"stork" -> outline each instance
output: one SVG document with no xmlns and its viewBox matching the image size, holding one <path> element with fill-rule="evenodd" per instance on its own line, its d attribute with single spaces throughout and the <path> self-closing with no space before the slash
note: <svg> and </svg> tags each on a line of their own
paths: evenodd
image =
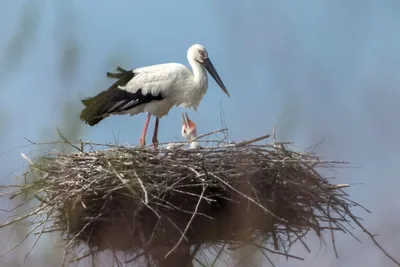
<svg viewBox="0 0 400 267">
<path fill-rule="evenodd" d="M 199 44 L 194 44 L 187 50 L 187 59 L 192 69 L 193 73 L 184 65 L 177 63 L 169 63 L 143 67 L 130 70 L 125 70 L 120 67 L 116 68 L 119 73 L 107 73 L 107 77 L 119 79 L 106 90 L 93 97 L 89 97 L 82 100 L 85 107 L 80 115 L 80 119 L 91 126 L 95 125 L 108 116 L 128 114 L 132 116 L 140 113 L 147 112 L 147 115 L 142 133 L 139 142 L 141 146 L 146 146 L 145 138 L 150 120 L 151 116 L 155 116 L 156 118 L 152 142 L 154 147 L 158 148 L 158 128 L 160 119 L 168 114 L 171 108 L 175 106 L 180 106 L 190 108 L 196 111 L 200 102 L 208 89 L 208 78 L 206 70 L 210 73 L 224 93 L 230 96 L 227 89 L 222 81 L 208 56 L 206 48 Z"/>
</svg>

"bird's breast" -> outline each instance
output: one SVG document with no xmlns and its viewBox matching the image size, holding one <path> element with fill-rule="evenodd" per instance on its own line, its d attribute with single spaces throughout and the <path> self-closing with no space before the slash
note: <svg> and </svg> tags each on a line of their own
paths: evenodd
<svg viewBox="0 0 400 267">
<path fill-rule="evenodd" d="M 181 91 L 179 95 L 176 99 L 176 105 L 179 106 L 190 108 L 192 108 L 196 110 L 204 96 L 207 90 L 207 87 L 199 88 L 194 87 L 189 85 L 186 89 Z"/>
<path fill-rule="evenodd" d="M 149 103 L 145 104 L 144 108 L 143 109 L 144 111 L 149 113 L 159 118 L 160 118 L 169 114 L 170 109 L 175 105 L 167 98 L 164 99 L 159 101 L 153 101 Z"/>
</svg>

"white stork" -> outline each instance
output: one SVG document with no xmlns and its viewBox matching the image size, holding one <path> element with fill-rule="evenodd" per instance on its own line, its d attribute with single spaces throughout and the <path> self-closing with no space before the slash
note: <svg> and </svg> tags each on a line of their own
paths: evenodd
<svg viewBox="0 0 400 267">
<path fill-rule="evenodd" d="M 156 117 L 154 132 L 152 140 L 154 148 L 158 148 L 158 142 L 157 138 L 158 132 L 159 119 L 168 114 L 170 109 L 175 106 L 181 106 L 191 108 L 197 111 L 198 106 L 208 88 L 208 78 L 206 70 L 210 73 L 222 90 L 229 96 L 227 89 L 218 74 L 208 56 L 207 50 L 201 44 L 195 44 L 188 49 L 187 54 L 187 58 L 192 69 L 193 73 L 184 65 L 177 63 L 171 63 L 148 66 L 127 71 L 119 67 L 117 69 L 118 73 L 106 73 L 109 78 L 115 78 L 119 79 L 106 90 L 93 97 L 83 99 L 82 102 L 85 106 L 80 117 L 80 119 L 91 126 L 95 125 L 105 118 L 111 115 L 118 115 L 127 114 L 134 115 L 144 112 L 148 113 L 140 139 L 140 145 L 145 146 L 145 138 L 149 122 L 152 115 Z"/>
</svg>

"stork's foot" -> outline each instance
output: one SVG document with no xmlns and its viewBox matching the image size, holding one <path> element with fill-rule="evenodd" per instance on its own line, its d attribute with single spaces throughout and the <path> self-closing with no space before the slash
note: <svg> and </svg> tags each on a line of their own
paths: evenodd
<svg viewBox="0 0 400 267">
<path fill-rule="evenodd" d="M 146 145 L 145 138 L 140 138 L 139 145 L 143 147 Z"/>
<path fill-rule="evenodd" d="M 157 151 L 158 147 L 158 139 L 157 138 L 153 138 L 152 141 L 154 149 L 156 149 Z"/>
</svg>

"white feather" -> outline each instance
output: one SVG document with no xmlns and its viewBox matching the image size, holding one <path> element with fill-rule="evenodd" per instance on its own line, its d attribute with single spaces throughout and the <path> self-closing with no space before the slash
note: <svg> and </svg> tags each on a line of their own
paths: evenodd
<svg viewBox="0 0 400 267">
<path fill-rule="evenodd" d="M 168 115 L 170 109 L 174 106 L 180 106 L 190 108 L 196 111 L 200 102 L 208 89 L 208 78 L 205 68 L 198 63 L 199 46 L 194 45 L 188 51 L 188 60 L 192 68 L 193 73 L 184 65 L 177 63 L 171 63 L 161 64 L 139 68 L 133 70 L 136 75 L 124 86 L 119 86 L 120 89 L 125 90 L 129 92 L 134 93 L 141 89 L 144 96 L 149 93 L 155 96 L 161 94 L 164 99 L 157 101 L 152 101 L 122 113 L 134 115 L 143 112 L 148 112 L 160 118 L 164 116 Z M 201 47 L 200 48 L 206 51 L 205 48 Z"/>
</svg>

